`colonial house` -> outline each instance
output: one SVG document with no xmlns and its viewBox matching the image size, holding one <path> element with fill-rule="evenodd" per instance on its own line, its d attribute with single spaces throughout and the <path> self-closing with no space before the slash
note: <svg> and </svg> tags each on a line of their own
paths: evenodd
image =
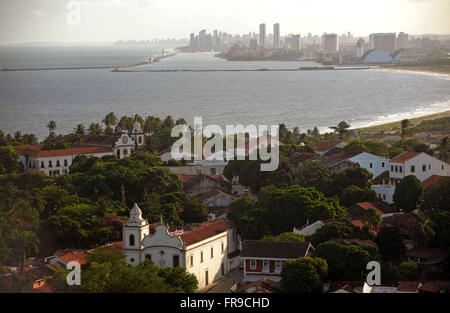
<svg viewBox="0 0 450 313">
<path fill-rule="evenodd" d="M 347 160 L 358 164 L 360 167 L 364 168 L 368 171 L 373 174 L 373 177 L 377 177 L 383 172 L 387 170 L 389 163 L 389 159 L 375 155 L 365 152 L 363 152 L 347 158 Z"/>
<path fill-rule="evenodd" d="M 281 275 L 282 264 L 288 260 L 308 256 L 312 247 L 310 242 L 293 242 L 275 241 L 253 240 L 245 240 L 242 249 L 240 256 L 244 264 L 244 276 L 243 283 L 257 281 L 267 278 L 278 283 L 281 279 L 280 273 Z"/>
<path fill-rule="evenodd" d="M 171 231 L 170 227 L 161 222 L 150 225 L 142 217 L 142 213 L 136 203 L 130 212 L 130 218 L 123 226 L 123 252 L 125 253 L 127 262 L 131 265 L 136 265 L 147 259 L 151 260 L 157 265 L 163 267 L 173 267 L 180 266 L 186 268 L 187 272 L 194 274 L 198 280 L 198 288 L 201 289 L 222 277 L 239 265 L 237 252 L 239 244 L 235 228 L 230 221 L 223 219 L 203 223 L 199 226 L 188 230 L 180 229 Z"/>
<path fill-rule="evenodd" d="M 378 195 L 382 200 L 390 204 L 393 203 L 393 197 L 395 190 L 395 188 L 402 179 L 407 176 L 412 175 L 416 176 L 422 183 L 434 176 L 450 176 L 450 165 L 434 157 L 422 152 L 405 152 L 390 160 L 388 170 L 384 172 L 374 179 L 374 183 L 371 187 Z"/>
<path fill-rule="evenodd" d="M 369 208 L 374 208 L 377 213 L 382 219 L 386 217 L 401 213 L 395 207 L 387 205 L 382 202 L 359 202 L 348 208 L 348 217 L 354 220 L 360 219 L 364 219 L 367 212 Z"/>
<path fill-rule="evenodd" d="M 232 184 L 219 175 L 207 175 L 201 174 L 193 176 L 187 175 L 180 175 L 183 184 L 184 192 L 190 196 L 198 196 L 207 192 L 218 189 L 226 193 L 231 193 L 232 189 Z"/>
<path fill-rule="evenodd" d="M 317 143 L 314 147 L 315 151 L 319 154 L 323 155 L 330 151 L 331 149 L 336 148 L 344 148 L 348 143 L 342 140 L 331 140 L 329 141 L 321 141 Z"/>
<path fill-rule="evenodd" d="M 208 209 L 213 208 L 225 208 L 229 207 L 229 206 L 232 201 L 236 199 L 236 197 L 231 194 L 230 194 L 219 189 L 214 189 L 208 192 L 195 196 L 204 203 Z"/>
</svg>

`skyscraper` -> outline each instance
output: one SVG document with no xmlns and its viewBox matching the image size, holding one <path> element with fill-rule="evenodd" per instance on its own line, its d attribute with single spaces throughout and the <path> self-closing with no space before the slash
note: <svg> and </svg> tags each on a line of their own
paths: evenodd
<svg viewBox="0 0 450 313">
<path fill-rule="evenodd" d="M 409 37 L 408 34 L 404 33 L 405 32 L 401 32 L 398 34 L 397 41 L 397 49 L 407 48 L 408 46 Z"/>
<path fill-rule="evenodd" d="M 323 52 L 326 54 L 333 55 L 337 54 L 337 53 L 339 49 L 338 36 L 335 34 L 327 34 L 325 33 L 322 37 Z"/>
<path fill-rule="evenodd" d="M 274 24 L 274 43 L 273 47 L 276 49 L 280 48 L 280 27 L 279 23 L 275 23 L 277 24 Z"/>
<path fill-rule="evenodd" d="M 371 49 L 383 50 L 384 51 L 389 54 L 396 50 L 396 33 L 374 33 L 370 35 L 370 45 Z"/>
<path fill-rule="evenodd" d="M 263 22 L 263 24 L 260 24 L 260 30 L 259 34 L 260 40 L 260 46 L 261 48 L 265 48 L 266 46 L 266 26 Z"/>
</svg>

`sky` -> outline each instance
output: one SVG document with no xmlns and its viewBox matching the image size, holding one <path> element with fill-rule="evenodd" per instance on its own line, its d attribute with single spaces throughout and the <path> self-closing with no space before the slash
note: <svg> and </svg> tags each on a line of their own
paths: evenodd
<svg viewBox="0 0 450 313">
<path fill-rule="evenodd" d="M 366 36 L 374 32 L 405 32 L 411 34 L 450 34 L 450 0 L 79 0 L 0 0 L 0 45 L 8 44 L 38 42 L 71 43 L 95 43 L 114 42 L 118 40 L 144 40 L 158 38 L 188 38 L 190 33 L 205 29 L 209 32 L 215 29 L 233 34 L 243 34 L 258 31 L 260 23 L 267 23 L 268 34 L 272 32 L 272 25 L 278 22 L 281 26 L 281 34 L 299 33 L 303 35 L 309 33 L 320 34 L 324 32 L 341 34 L 349 31 L 356 36 Z"/>
</svg>

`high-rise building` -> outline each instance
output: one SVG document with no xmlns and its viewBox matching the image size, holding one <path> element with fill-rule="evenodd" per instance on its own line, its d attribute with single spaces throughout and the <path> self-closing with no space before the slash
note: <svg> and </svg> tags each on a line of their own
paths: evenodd
<svg viewBox="0 0 450 313">
<path fill-rule="evenodd" d="M 274 43 L 273 47 L 276 49 L 280 48 L 280 27 L 279 23 L 275 23 L 277 24 L 274 24 Z"/>
<path fill-rule="evenodd" d="M 207 42 L 206 30 L 204 29 L 199 32 L 199 49 L 200 51 L 204 51 L 206 50 Z"/>
<path fill-rule="evenodd" d="M 355 57 L 359 59 L 360 58 L 364 55 L 364 48 L 365 42 L 361 37 L 357 42 L 355 49 Z"/>
<path fill-rule="evenodd" d="M 409 37 L 408 34 L 404 33 L 405 32 L 401 32 L 398 34 L 397 41 L 397 49 L 401 49 L 409 47 L 408 46 Z"/>
<path fill-rule="evenodd" d="M 259 33 L 260 41 L 259 43 L 261 48 L 265 48 L 266 46 L 266 26 L 263 22 L 263 24 L 260 24 L 260 31 Z"/>
<path fill-rule="evenodd" d="M 371 49 L 382 50 L 389 54 L 396 50 L 397 49 L 396 40 L 396 33 L 374 33 L 370 35 L 370 45 Z"/>
<path fill-rule="evenodd" d="M 325 54 L 334 55 L 338 53 L 339 47 L 338 37 L 337 34 L 328 34 L 324 33 L 322 37 L 322 45 L 323 51 Z"/>
<path fill-rule="evenodd" d="M 285 38 L 285 49 L 290 50 L 300 51 L 300 35 L 298 34 L 299 35 L 294 35 Z"/>
</svg>

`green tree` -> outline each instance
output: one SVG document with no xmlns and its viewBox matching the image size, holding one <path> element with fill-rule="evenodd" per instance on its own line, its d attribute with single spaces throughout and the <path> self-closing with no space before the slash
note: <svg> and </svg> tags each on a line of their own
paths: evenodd
<svg viewBox="0 0 450 313">
<path fill-rule="evenodd" d="M 418 280 L 420 272 L 419 268 L 418 263 L 414 262 L 403 262 L 398 266 L 399 276 L 399 280 L 403 281 L 407 281 Z"/>
<path fill-rule="evenodd" d="M 367 225 L 370 231 L 371 230 L 377 228 L 378 226 L 381 222 L 381 217 L 377 212 L 375 208 L 369 208 L 366 212 L 364 218 L 363 218 Z"/>
<path fill-rule="evenodd" d="M 423 187 L 421 183 L 417 178 L 417 177 L 413 175 L 409 175 L 404 178 L 396 187 L 394 192 L 393 199 L 396 205 L 400 208 L 407 212 L 414 211 L 417 207 L 417 205 L 422 196 L 423 192 Z"/>
<path fill-rule="evenodd" d="M 76 128 L 75 129 L 75 134 L 79 135 L 81 136 L 85 134 L 86 132 L 85 126 L 82 124 L 78 124 Z"/>
<path fill-rule="evenodd" d="M 323 282 L 327 275 L 328 269 L 327 263 L 324 259 L 307 257 L 303 257 L 296 259 L 287 261 L 283 265 L 281 273 L 281 279 L 280 283 L 283 291 L 290 293 L 312 293 L 310 292 L 318 293 L 322 292 L 322 288 Z"/>
<path fill-rule="evenodd" d="M 100 135 L 102 132 L 102 128 L 100 124 L 96 123 L 91 123 L 89 126 L 88 131 L 89 129 L 89 134 L 94 135 Z"/>
<path fill-rule="evenodd" d="M 376 202 L 378 199 L 377 195 L 375 191 L 369 188 L 361 188 L 357 186 L 351 185 L 343 189 L 340 201 L 341 204 L 346 207 L 349 207 L 359 202 Z"/>
<path fill-rule="evenodd" d="M 203 202 L 196 198 L 189 198 L 185 200 L 181 203 L 182 210 L 184 211 L 180 214 L 180 218 L 186 223 L 194 223 L 203 222 L 207 220 L 208 214 L 208 210 Z"/>
<path fill-rule="evenodd" d="M 355 238 L 359 236 L 355 228 L 346 224 L 342 222 L 335 222 L 331 222 L 327 223 L 313 234 L 307 237 L 307 240 L 311 241 L 312 245 L 316 247 L 318 245 L 331 239 L 338 239 Z"/>
<path fill-rule="evenodd" d="M 350 125 L 346 122 L 345 121 L 341 121 L 337 126 L 334 126 L 328 127 L 334 130 L 335 132 L 339 134 L 340 138 L 344 138 L 347 133 L 348 133 L 348 128 L 350 128 Z"/>
<path fill-rule="evenodd" d="M 320 191 L 324 191 L 327 185 L 331 180 L 332 175 L 330 171 L 321 162 L 317 161 L 305 161 L 299 165 L 295 173 L 294 178 L 295 183 L 303 187 L 313 187 Z"/>
<path fill-rule="evenodd" d="M 262 240 L 273 241 L 284 241 L 301 242 L 305 242 L 305 236 L 299 234 L 294 232 L 286 232 L 281 234 L 277 236 L 272 236 L 268 235 L 264 236 Z"/>
<path fill-rule="evenodd" d="M 383 227 L 378 233 L 375 239 L 381 255 L 385 260 L 389 260 L 391 261 L 395 260 L 400 259 L 403 254 L 406 250 L 403 241 L 404 237 L 398 227 Z"/>
<path fill-rule="evenodd" d="M 406 133 L 406 129 L 411 125 L 411 122 L 407 119 L 405 119 L 401 121 L 401 137 L 403 140 Z"/>
<path fill-rule="evenodd" d="M 17 171 L 20 167 L 18 160 L 19 160 L 19 156 L 18 153 L 13 147 L 8 145 L 9 146 L 4 146 L 0 147 L 0 174 L 4 174 L 11 173 Z"/>
<path fill-rule="evenodd" d="M 314 256 L 325 259 L 328 265 L 328 279 L 332 280 L 351 281 L 359 281 L 363 279 L 367 263 L 371 261 L 379 261 L 378 248 L 364 244 L 362 245 L 351 245 L 347 246 L 333 241 L 328 241 L 319 245 L 314 252 Z"/>
<path fill-rule="evenodd" d="M 418 218 L 413 221 L 410 231 L 414 240 L 419 247 L 428 247 L 434 238 L 435 232 L 433 228 L 433 224 L 432 220 L 419 211 Z"/>
</svg>

